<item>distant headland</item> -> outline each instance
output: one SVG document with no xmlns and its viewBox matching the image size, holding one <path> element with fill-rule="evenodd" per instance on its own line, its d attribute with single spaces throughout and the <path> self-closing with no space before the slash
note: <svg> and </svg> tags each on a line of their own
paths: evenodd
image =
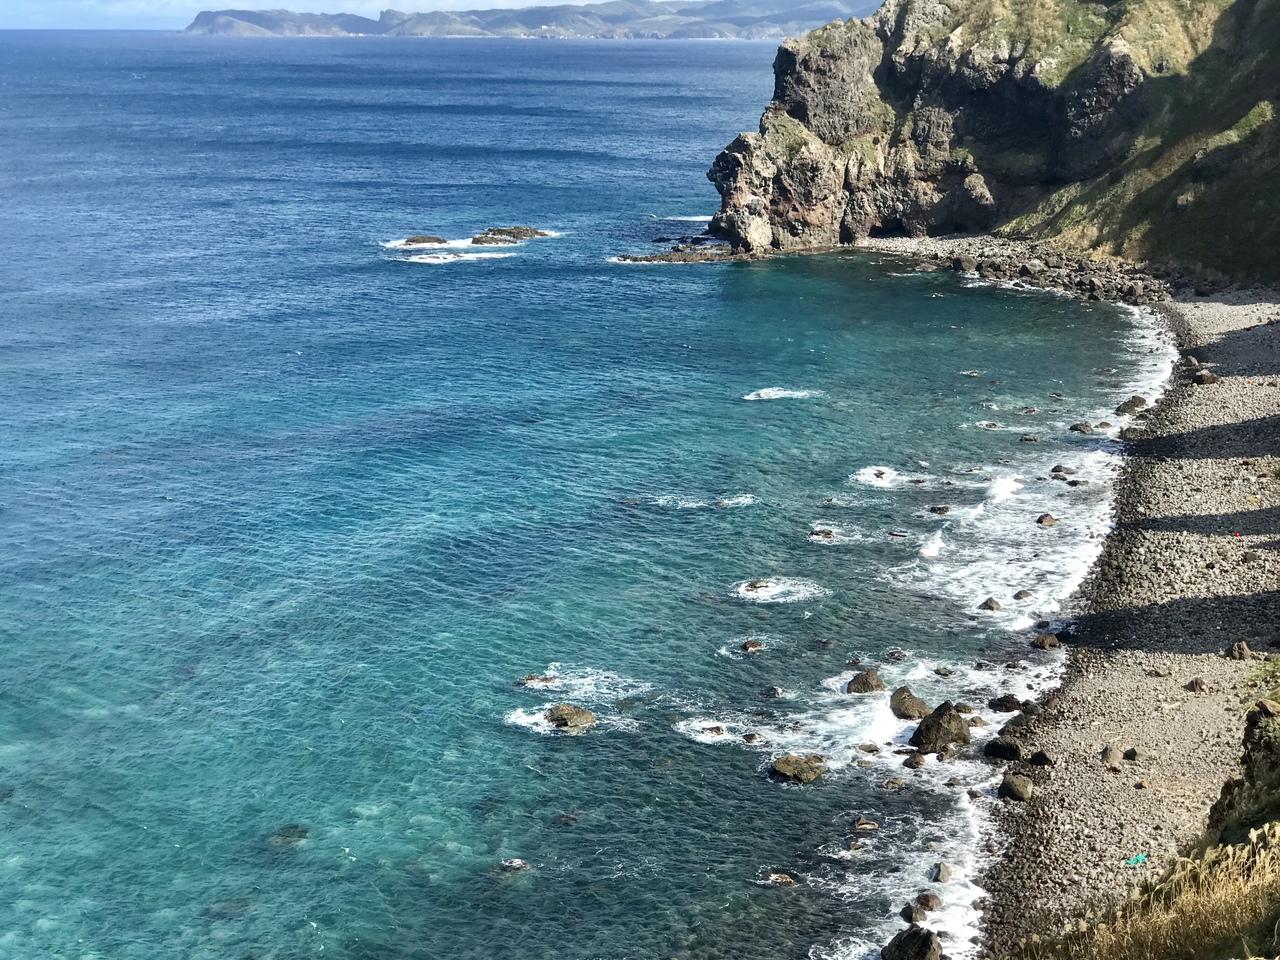
<svg viewBox="0 0 1280 960">
<path fill-rule="evenodd" d="M 252 37 L 261 36 L 513 37 L 631 39 L 776 39 L 807 31 L 835 19 L 866 16 L 879 6 L 878 0 L 824 0 L 801 4 L 780 0 L 629 0 L 622 2 L 501 9 L 407 13 L 385 9 L 377 20 L 356 15 L 299 13 L 283 10 L 225 10 L 200 12 L 186 29 L 187 34 Z"/>
</svg>

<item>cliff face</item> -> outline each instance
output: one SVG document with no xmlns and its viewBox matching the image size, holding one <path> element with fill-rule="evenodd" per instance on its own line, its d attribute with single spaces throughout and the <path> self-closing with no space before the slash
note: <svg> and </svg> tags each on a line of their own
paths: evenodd
<svg viewBox="0 0 1280 960">
<path fill-rule="evenodd" d="M 1272 701 L 1263 701 L 1247 715 L 1242 762 L 1243 776 L 1228 783 L 1210 815 L 1210 840 L 1229 844 L 1246 842 L 1250 831 L 1280 820 L 1280 705 Z"/>
<path fill-rule="evenodd" d="M 1162 259 L 1269 277 L 1280 276 L 1280 266 L 1258 248 L 1280 240 L 1280 146 L 1274 104 L 1280 91 L 1280 0 L 1123 0 L 1107 5 L 1065 0 L 890 0 L 872 18 L 835 23 L 782 45 L 775 62 L 775 93 L 756 133 L 742 135 L 718 157 L 709 173 L 723 199 L 712 229 L 744 250 L 791 249 L 848 243 L 868 235 L 1004 231 L 1135 258 Z"/>
</svg>

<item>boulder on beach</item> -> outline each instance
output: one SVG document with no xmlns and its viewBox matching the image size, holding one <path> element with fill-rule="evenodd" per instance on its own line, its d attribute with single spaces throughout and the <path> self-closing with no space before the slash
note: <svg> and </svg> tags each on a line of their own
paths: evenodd
<svg viewBox="0 0 1280 960">
<path fill-rule="evenodd" d="M 549 233 L 527 226 L 512 226 L 510 227 L 491 227 L 475 237 L 471 241 L 473 245 L 494 245 L 519 243 L 526 240 L 549 236 Z"/>
<path fill-rule="evenodd" d="M 909 687 L 903 686 L 893 692 L 890 701 L 890 708 L 895 717 L 906 720 L 919 720 L 929 715 L 930 709 L 928 705 L 911 691 Z"/>
<path fill-rule="evenodd" d="M 1069 428 L 1070 432 L 1087 435 L 1094 433 L 1094 427 L 1089 423 L 1084 421 L 1071 424 Z"/>
<path fill-rule="evenodd" d="M 1027 777 L 1011 773 L 1006 773 L 998 790 L 998 796 L 1003 799 L 1012 800 L 1018 802 L 1026 802 L 1031 799 L 1034 789 L 1032 781 Z"/>
<path fill-rule="evenodd" d="M 846 693 L 853 694 L 865 694 L 883 691 L 887 689 L 882 679 L 875 670 L 868 670 L 856 674 L 848 683 L 846 687 Z"/>
<path fill-rule="evenodd" d="M 1058 525 L 1059 520 L 1050 513 L 1046 513 L 1037 517 L 1036 523 L 1043 527 L 1050 527 Z"/>
<path fill-rule="evenodd" d="M 978 605 L 978 609 L 989 612 L 996 612 L 1003 609 L 1002 605 L 993 597 L 989 597 Z"/>
<path fill-rule="evenodd" d="M 1219 379 L 1217 375 L 1210 371 L 1206 370 L 1199 370 L 1192 378 L 1194 383 L 1198 385 L 1211 385 L 1217 383 Z"/>
<path fill-rule="evenodd" d="M 983 751 L 985 756 L 992 759 L 1004 761 L 1018 761 L 1022 759 L 1023 753 L 1021 744 L 1014 739 L 1006 736 L 999 736 L 987 742 Z"/>
<path fill-rule="evenodd" d="M 995 711 L 1007 713 L 1020 711 L 1022 708 L 1022 702 L 1014 695 L 1010 693 L 992 699 L 988 701 L 988 708 Z"/>
<path fill-rule="evenodd" d="M 1245 641 L 1238 641 L 1233 644 L 1224 652 L 1224 656 L 1228 659 L 1239 661 L 1252 661 L 1256 656 Z"/>
<path fill-rule="evenodd" d="M 931 882 L 944 884 L 950 882 L 952 875 L 951 867 L 946 862 L 939 862 L 931 869 L 929 877 Z"/>
<path fill-rule="evenodd" d="M 1141 410 L 1147 406 L 1147 402 L 1145 398 L 1141 396 L 1135 395 L 1118 405 L 1115 411 L 1117 415 L 1130 416 Z"/>
<path fill-rule="evenodd" d="M 814 782 L 826 773 L 825 758 L 818 754 L 808 754 L 804 755 L 786 754 L 774 760 L 770 768 L 770 776 L 783 781 L 805 784 Z"/>
<path fill-rule="evenodd" d="M 942 944 L 936 933 L 914 923 L 905 930 L 896 935 L 881 951 L 881 960 L 942 960 Z"/>
<path fill-rule="evenodd" d="M 581 707 L 571 704 L 561 704 L 550 707 L 544 714 L 544 718 L 557 729 L 573 732 L 585 730 L 595 724 L 597 718 L 592 712 Z"/>
<path fill-rule="evenodd" d="M 1031 646 L 1036 649 L 1044 651 L 1058 648 L 1061 644 L 1056 634 L 1048 633 L 1038 635 L 1031 641 Z"/>
<path fill-rule="evenodd" d="M 941 753 L 954 744 L 967 744 L 971 742 L 970 726 L 964 716 L 957 712 L 951 702 L 947 700 L 921 721 L 908 742 L 918 749 L 921 754 L 934 753 Z"/>
</svg>

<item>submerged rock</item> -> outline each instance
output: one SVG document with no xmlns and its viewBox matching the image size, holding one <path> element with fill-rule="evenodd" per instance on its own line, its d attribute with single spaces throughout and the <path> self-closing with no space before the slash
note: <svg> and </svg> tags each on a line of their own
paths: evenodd
<svg viewBox="0 0 1280 960">
<path fill-rule="evenodd" d="M 774 760 L 770 768 L 771 777 L 784 781 L 805 784 L 814 782 L 826 773 L 825 758 L 818 754 L 808 754 L 804 755 L 786 754 Z"/>
<path fill-rule="evenodd" d="M 520 858 L 509 858 L 501 861 L 500 868 L 504 873 L 516 873 L 528 870 L 531 866 L 528 862 Z"/>
<path fill-rule="evenodd" d="M 550 675 L 542 675 L 530 674 L 522 677 L 515 682 L 519 686 L 536 686 L 551 685 L 556 683 L 557 678 Z"/>
<path fill-rule="evenodd" d="M 294 846 L 309 837 L 309 827 L 299 824 L 288 824 L 278 829 L 272 836 L 270 840 L 271 844 L 277 846 Z"/>
</svg>

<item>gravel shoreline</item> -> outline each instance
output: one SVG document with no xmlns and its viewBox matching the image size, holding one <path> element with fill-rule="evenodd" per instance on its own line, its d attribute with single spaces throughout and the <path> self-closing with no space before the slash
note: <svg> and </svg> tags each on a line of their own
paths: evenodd
<svg viewBox="0 0 1280 960">
<path fill-rule="evenodd" d="M 1237 774 L 1245 711 L 1260 694 L 1256 662 L 1228 659 L 1223 652 L 1242 639 L 1259 656 L 1280 648 L 1280 295 L 1273 291 L 1200 291 L 1168 272 L 1157 275 L 1171 298 L 1155 307 L 1169 325 L 1183 354 L 1161 399 L 1124 438 L 1130 443 L 1115 491 L 1115 527 L 1090 575 L 1072 601 L 1073 628 L 1062 686 L 1013 733 L 1025 756 L 1042 749 L 1053 761 L 1051 768 L 1016 762 L 1010 767 L 1036 784 L 1029 803 L 1002 802 L 995 811 L 994 864 L 984 878 L 984 947 L 990 956 L 1005 956 L 1025 937 L 1051 937 L 1122 901 L 1135 883 L 1155 877 L 1199 841 L 1225 780 Z M 1040 253 L 1043 248 L 986 238 L 869 241 L 865 248 L 932 261 L 988 257 L 1014 262 Z M 1146 271 L 1111 261 L 1099 269 L 1140 278 Z"/>
</svg>

